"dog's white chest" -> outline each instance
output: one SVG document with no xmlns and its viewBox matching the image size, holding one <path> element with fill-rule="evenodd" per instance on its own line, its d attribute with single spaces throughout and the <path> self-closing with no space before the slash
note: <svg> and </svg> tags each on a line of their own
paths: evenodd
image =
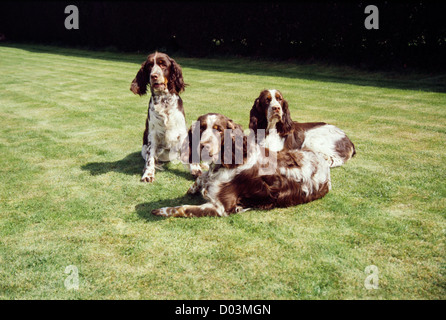
<svg viewBox="0 0 446 320">
<path fill-rule="evenodd" d="M 170 114 L 176 110 L 178 105 L 178 97 L 171 95 L 168 96 L 158 97 L 157 96 L 152 98 L 149 105 L 150 115 L 150 119 L 154 124 L 158 122 L 164 123 L 164 126 L 166 126 L 170 119 Z"/>
<path fill-rule="evenodd" d="M 169 96 L 155 97 L 152 98 L 149 105 L 149 114 L 150 118 L 149 123 L 149 133 L 157 135 L 158 145 L 160 147 L 171 148 L 176 146 L 182 142 L 182 140 L 187 134 L 185 119 L 183 113 L 178 108 L 178 101 L 179 97 L 175 95 L 167 95 Z"/>
<path fill-rule="evenodd" d="M 266 148 L 267 148 L 272 151 L 277 152 L 283 149 L 284 145 L 284 138 L 283 138 L 278 134 L 276 129 L 270 129 L 268 134 L 266 138 L 262 141 L 261 145 Z"/>
</svg>

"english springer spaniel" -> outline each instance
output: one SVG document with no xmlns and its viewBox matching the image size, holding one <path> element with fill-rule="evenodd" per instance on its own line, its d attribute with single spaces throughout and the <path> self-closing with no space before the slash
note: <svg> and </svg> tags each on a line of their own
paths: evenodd
<svg viewBox="0 0 446 320">
<path fill-rule="evenodd" d="M 153 210 L 152 214 L 159 216 L 188 217 L 217 216 L 225 216 L 252 208 L 269 209 L 277 207 L 287 207 L 312 201 L 320 198 L 329 192 L 331 186 L 329 165 L 322 154 L 305 149 L 299 150 L 284 150 L 275 152 L 262 147 L 256 143 L 253 133 L 247 136 L 241 131 L 241 127 L 225 116 L 218 114 L 208 114 L 199 118 L 196 126 L 201 134 L 197 150 L 189 140 L 189 152 L 195 152 L 199 150 L 211 162 L 210 169 L 199 176 L 193 186 L 189 189 L 188 193 L 201 193 L 208 202 L 201 205 L 186 205 L 175 207 L 167 207 Z"/>
<path fill-rule="evenodd" d="M 196 172 L 199 167 L 205 170 L 209 169 L 209 165 L 215 160 L 217 159 L 220 142 L 219 135 L 215 133 L 223 133 L 225 129 L 238 130 L 242 132 L 242 127 L 227 117 L 223 115 L 215 113 L 209 113 L 199 117 L 191 126 L 187 136 L 183 143 L 181 154 L 181 159 L 184 164 L 189 164 L 196 170 L 191 173 L 197 177 L 201 175 L 203 171 Z"/>
<path fill-rule="evenodd" d="M 135 79 L 132 81 L 130 89 L 132 92 L 141 96 L 147 94 L 147 87 L 149 84 L 151 93 L 143 138 L 143 144 L 141 153 L 144 160 L 145 164 L 141 181 L 146 182 L 153 182 L 155 175 L 155 162 L 162 162 L 171 161 L 178 158 L 182 143 L 187 134 L 185 116 L 182 99 L 180 98 L 179 94 L 184 91 L 186 85 L 184 82 L 181 68 L 174 59 L 170 58 L 167 54 L 156 52 L 149 55 L 137 73 Z M 195 171 L 199 169 L 191 167 Z"/>
<path fill-rule="evenodd" d="M 249 128 L 253 130 L 262 145 L 274 151 L 279 151 L 283 149 L 293 150 L 296 149 L 305 149 L 324 154 L 331 167 L 335 167 L 340 166 L 354 156 L 356 152 L 353 144 L 343 131 L 337 127 L 323 122 L 318 122 L 302 123 L 296 122 L 291 119 L 287 101 L 283 97 L 280 91 L 276 90 L 263 90 L 255 101 L 250 113 L 250 121 Z M 260 129 L 266 130 L 266 138 L 262 140 L 258 134 Z"/>
</svg>

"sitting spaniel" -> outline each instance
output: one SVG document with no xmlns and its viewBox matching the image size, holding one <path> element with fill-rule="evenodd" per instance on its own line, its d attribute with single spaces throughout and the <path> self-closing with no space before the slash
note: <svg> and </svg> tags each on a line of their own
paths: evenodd
<svg viewBox="0 0 446 320">
<path fill-rule="evenodd" d="M 209 201 L 201 205 L 186 205 L 175 207 L 169 207 L 153 210 L 152 214 L 159 216 L 188 217 L 217 216 L 225 216 L 252 208 L 267 209 L 278 207 L 287 207 L 312 201 L 320 198 L 329 192 L 331 186 L 329 165 L 322 154 L 305 149 L 299 150 L 285 150 L 274 152 L 255 143 L 254 134 L 247 136 L 241 131 L 241 127 L 225 116 L 218 114 L 208 114 L 199 118 L 195 124 L 195 128 L 191 128 L 192 136 L 194 129 L 201 134 L 195 149 L 194 142 L 195 138 L 189 139 L 189 153 L 198 152 L 211 163 L 209 171 L 204 172 L 187 192 L 194 193 L 201 191 L 203 197 Z"/>
<path fill-rule="evenodd" d="M 141 96 L 147 94 L 147 86 L 150 85 L 151 94 L 143 137 L 142 156 L 145 160 L 145 164 L 141 181 L 146 182 L 153 182 L 155 175 L 155 162 L 161 161 L 162 162 L 171 161 L 178 158 L 182 143 L 187 134 L 185 116 L 182 100 L 179 95 L 185 88 L 181 67 L 174 60 L 164 53 L 156 52 L 149 55 L 132 81 L 130 91 Z M 196 172 L 200 170 L 191 166 L 191 171 Z"/>
<path fill-rule="evenodd" d="M 302 123 L 296 122 L 291 119 L 287 101 L 283 97 L 280 91 L 276 90 L 263 90 L 255 101 L 250 113 L 250 121 L 249 128 L 253 130 L 262 145 L 274 151 L 279 151 L 283 149 L 293 150 L 296 149 L 305 149 L 324 154 L 332 167 L 340 166 L 354 156 L 356 152 L 353 144 L 343 131 L 335 126 L 322 122 Z M 259 136 L 259 129 L 266 129 L 266 137 L 263 141 Z"/>
</svg>

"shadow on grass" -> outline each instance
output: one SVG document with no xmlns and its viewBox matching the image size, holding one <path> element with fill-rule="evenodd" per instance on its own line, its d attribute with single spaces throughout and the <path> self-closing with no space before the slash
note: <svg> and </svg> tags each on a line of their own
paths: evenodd
<svg viewBox="0 0 446 320">
<path fill-rule="evenodd" d="M 195 180 L 195 179 L 189 171 L 183 171 L 176 168 L 170 167 L 172 166 L 168 163 L 167 163 L 165 164 L 164 165 L 164 170 L 171 172 L 176 175 L 192 182 L 196 181 Z"/>
<path fill-rule="evenodd" d="M 107 162 L 96 162 L 88 163 L 80 167 L 85 171 L 89 171 L 92 176 L 95 176 L 105 174 L 109 172 L 116 172 L 134 176 L 141 176 L 144 165 L 144 162 L 141 156 L 141 152 L 137 151 L 128 155 L 122 159 L 117 161 Z M 162 171 L 167 171 L 187 180 L 194 181 L 194 177 L 187 171 L 181 170 L 172 166 L 170 163 L 162 163 L 162 169 L 158 169 L 156 170 L 158 173 Z"/>
<path fill-rule="evenodd" d="M 408 76 L 403 72 L 396 72 L 390 77 L 384 72 L 369 72 L 358 69 L 353 74 L 345 75 L 345 66 L 331 67 L 327 65 L 325 73 L 323 65 L 316 66 L 319 72 L 315 72 L 313 65 L 300 62 L 272 61 L 278 64 L 265 59 L 235 58 L 186 58 L 178 57 L 182 67 L 216 72 L 226 72 L 262 76 L 284 77 L 326 82 L 340 83 L 361 86 L 369 86 L 395 89 L 418 90 L 430 92 L 446 92 L 446 74 L 440 70 L 434 74 L 424 74 L 421 78 L 417 75 Z M 30 52 L 45 53 L 86 58 L 135 63 L 135 73 L 150 52 L 138 54 L 134 53 L 124 53 L 89 50 L 43 45 L 35 45 L 19 43 L 2 43 L 1 46 L 25 50 Z M 376 76 L 370 78 L 371 73 Z"/>
<path fill-rule="evenodd" d="M 91 175 L 95 176 L 98 175 L 105 174 L 109 172 L 116 172 L 123 173 L 129 175 L 141 175 L 143 167 L 143 160 L 140 152 L 135 152 L 128 155 L 124 158 L 120 160 L 111 162 L 94 162 L 86 164 L 80 167 L 82 170 L 89 171 Z"/>
<path fill-rule="evenodd" d="M 147 221 L 152 222 L 167 219 L 164 217 L 160 217 L 152 215 L 151 212 L 152 210 L 164 207 L 171 207 L 183 205 L 187 204 L 190 205 L 199 205 L 205 203 L 205 200 L 199 195 L 191 195 L 185 194 L 183 196 L 171 199 L 164 199 L 156 201 L 143 203 L 139 204 L 135 206 L 135 210 L 139 217 Z"/>
</svg>

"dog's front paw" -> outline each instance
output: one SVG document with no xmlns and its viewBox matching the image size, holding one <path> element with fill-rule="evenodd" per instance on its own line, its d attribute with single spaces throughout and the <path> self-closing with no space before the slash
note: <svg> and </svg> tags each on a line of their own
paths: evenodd
<svg viewBox="0 0 446 320">
<path fill-rule="evenodd" d="M 202 175 L 203 172 L 202 171 L 201 167 L 199 163 L 191 163 L 189 166 L 190 172 L 194 178 L 196 178 Z"/>
<path fill-rule="evenodd" d="M 192 172 L 191 173 L 194 178 L 197 178 L 201 176 L 202 174 L 202 173 L 201 169 L 194 169 L 190 171 Z"/>
<path fill-rule="evenodd" d="M 246 211 L 250 210 L 250 208 L 245 208 L 241 206 L 236 206 L 235 209 L 235 213 L 245 212 Z"/>
<path fill-rule="evenodd" d="M 143 177 L 141 178 L 141 182 L 153 183 L 152 182 L 154 181 L 154 177 L 152 176 L 150 177 Z"/>
<path fill-rule="evenodd" d="M 199 186 L 197 182 L 198 181 L 195 181 L 192 186 L 188 189 L 187 194 L 188 194 L 192 195 L 197 193 L 199 190 Z"/>
<path fill-rule="evenodd" d="M 146 170 L 145 170 L 141 178 L 141 182 L 146 182 L 151 183 L 153 182 L 155 177 L 154 172 L 153 172 Z"/>
<path fill-rule="evenodd" d="M 168 214 L 167 215 L 167 211 L 166 209 L 168 208 L 161 208 L 159 209 L 155 209 L 151 211 L 152 215 L 159 216 L 167 216 Z"/>
<path fill-rule="evenodd" d="M 176 207 L 166 207 L 158 209 L 155 209 L 151 211 L 152 215 L 164 217 L 187 217 L 187 215 L 184 208 L 180 206 Z"/>
</svg>

